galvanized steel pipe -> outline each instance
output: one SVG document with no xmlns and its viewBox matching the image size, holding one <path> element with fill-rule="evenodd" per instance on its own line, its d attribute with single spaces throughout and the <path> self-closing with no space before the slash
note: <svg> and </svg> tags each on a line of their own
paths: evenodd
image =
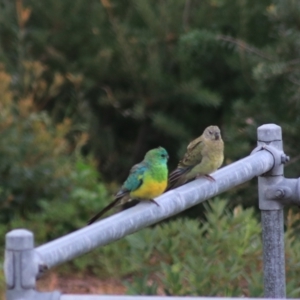
<svg viewBox="0 0 300 300">
<path fill-rule="evenodd" d="M 261 210 L 262 224 L 263 252 L 264 274 L 264 296 L 267 298 L 286 298 L 286 293 L 285 266 L 284 243 L 284 227 L 283 202 L 277 199 L 275 194 L 274 198 L 270 199 L 268 196 L 268 191 L 279 185 L 277 184 L 284 181 L 284 165 L 278 163 L 273 169 L 264 176 L 259 178 L 258 182 L 259 196 L 259 206 Z M 278 151 L 283 153 L 283 147 L 281 127 L 274 124 L 267 124 L 257 128 L 258 146 L 263 146 L 265 145 L 270 146 Z"/>
<path fill-rule="evenodd" d="M 216 181 L 212 183 L 203 177 L 176 189 L 170 191 L 155 199 L 159 203 L 159 207 L 152 203 L 146 202 L 141 203 L 131 208 L 104 219 L 96 223 L 78 230 L 72 233 L 40 246 L 35 249 L 43 264 L 50 268 L 88 252 L 99 246 L 108 244 L 136 231 L 174 215 L 223 192 L 227 190 L 250 180 L 270 170 L 274 165 L 274 158 L 272 154 L 266 150 L 262 150 L 227 166 L 219 170 L 212 174 Z"/>
</svg>

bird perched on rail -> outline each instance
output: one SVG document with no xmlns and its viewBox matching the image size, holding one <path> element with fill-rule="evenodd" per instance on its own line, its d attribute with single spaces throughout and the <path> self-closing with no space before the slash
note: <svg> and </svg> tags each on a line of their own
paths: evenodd
<svg viewBox="0 0 300 300">
<path fill-rule="evenodd" d="M 204 131 L 202 135 L 194 140 L 187 146 L 187 150 L 183 158 L 179 163 L 176 169 L 169 175 L 168 184 L 167 190 L 173 189 L 201 176 L 204 176 L 213 181 L 214 181 L 214 177 L 208 175 L 218 169 L 222 165 L 224 157 L 224 143 L 222 139 L 220 130 L 218 126 L 208 126 Z"/>
<path fill-rule="evenodd" d="M 123 204 L 133 199 L 142 200 L 147 200 L 152 202 L 159 206 L 157 202 L 152 198 L 154 198 L 162 194 L 165 190 L 167 186 L 168 174 L 167 162 L 169 157 L 167 151 L 162 147 L 158 147 L 147 152 L 143 161 L 133 166 L 131 169 L 128 177 L 116 195 L 114 201 L 109 204 L 93 217 L 89 220 L 88 225 L 90 225 L 110 209 L 115 206 Z"/>
</svg>

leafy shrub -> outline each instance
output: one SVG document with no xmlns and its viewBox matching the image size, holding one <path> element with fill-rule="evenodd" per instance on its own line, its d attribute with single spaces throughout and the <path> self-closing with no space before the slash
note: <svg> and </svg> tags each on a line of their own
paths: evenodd
<svg viewBox="0 0 300 300">
<path fill-rule="evenodd" d="M 71 122 L 67 119 L 62 123 L 55 126 L 45 112 L 37 112 L 32 97 L 19 98 L 17 102 L 10 87 L 12 78 L 3 71 L 0 71 L 0 92 L 1 96 L 0 113 L 0 131 L 1 135 L 0 148 L 0 222 L 9 222 L 15 217 L 21 216 L 26 217 L 27 213 L 41 210 L 39 201 L 42 199 L 50 200 L 55 197 L 65 198 L 68 194 L 70 185 L 69 175 L 72 169 L 72 161 L 70 157 L 68 149 L 69 145 L 65 137 L 71 127 Z"/>
<path fill-rule="evenodd" d="M 30 94 L 25 97 L 21 97 L 14 92 L 11 87 L 12 77 L 0 68 L 0 131 L 1 135 L 0 144 L 0 234 L 4 237 L 5 233 L 15 228 L 28 228 L 34 232 L 38 243 L 42 243 L 72 231 L 84 225 L 94 211 L 105 204 L 100 201 L 106 201 L 107 194 L 105 186 L 99 180 L 99 175 L 96 169 L 95 162 L 90 158 L 82 158 L 78 150 L 88 137 L 84 133 L 77 137 L 77 141 L 70 142 L 67 137 L 72 129 L 72 122 L 67 118 L 61 123 L 54 125 L 47 113 L 38 111 Z M 30 64 L 31 72 L 38 71 L 38 64 L 32 69 Z M 3 249 L 5 239 L 1 239 L 0 246 Z"/>
<path fill-rule="evenodd" d="M 41 198 L 39 201 L 40 212 L 31 212 L 27 214 L 26 218 L 17 218 L 12 221 L 11 224 L 12 228 L 25 227 L 34 232 L 37 243 L 44 243 L 47 241 L 52 240 L 68 233 L 86 225 L 87 221 L 95 211 L 99 210 L 107 200 L 107 193 L 104 185 L 98 182 L 98 174 L 95 168 L 82 159 L 78 159 L 74 164 L 72 172 L 70 172 L 69 177 L 70 184 L 67 197 L 61 198 L 57 196 L 52 199 Z"/>
<path fill-rule="evenodd" d="M 210 296 L 226 296 L 231 297 L 242 296 L 261 297 L 263 293 L 261 226 L 253 209 L 244 209 L 239 206 L 230 211 L 227 207 L 227 201 L 217 199 L 205 205 L 205 220 L 180 219 L 163 223 L 152 228 L 147 228 L 104 247 L 99 248 L 70 262 L 59 267 L 56 271 L 62 273 L 93 274 L 103 279 L 109 277 L 123 279 L 129 294 L 201 295 Z M 84 175 L 85 187 L 74 191 L 71 197 L 72 201 L 65 202 L 61 206 L 58 200 L 53 201 L 53 205 L 43 205 L 43 214 L 33 214 L 21 225 L 34 231 L 38 243 L 42 243 L 50 238 L 54 238 L 64 234 L 68 231 L 83 226 L 91 208 L 98 209 L 100 199 L 104 199 L 105 193 L 101 188 L 95 193 L 87 187 L 93 183 L 93 171 L 80 161 L 76 167 L 81 170 L 76 176 L 78 180 Z M 299 296 L 298 279 L 300 274 L 299 261 L 299 251 L 300 243 L 295 234 L 300 218 L 300 214 L 288 211 L 285 238 L 286 252 L 287 294 L 290 298 Z M 4 234 L 7 228 L 0 226 L 0 231 Z M 21 224 L 14 220 L 14 227 Z"/>
<path fill-rule="evenodd" d="M 130 254 L 123 254 L 135 267 L 137 272 L 133 279 L 126 282 L 129 294 L 154 294 L 163 293 L 167 295 L 191 295 L 236 297 L 240 296 L 263 297 L 263 287 L 261 225 L 257 219 L 253 209 L 242 209 L 239 205 L 231 213 L 226 207 L 227 201 L 211 201 L 209 205 L 205 205 L 207 221 L 202 221 L 183 219 L 174 221 L 139 232 L 126 238 L 130 245 Z M 299 296 L 299 289 L 297 279 L 300 273 L 299 262 L 299 253 L 300 241 L 296 239 L 295 226 L 300 218 L 300 214 L 295 214 L 289 211 L 287 231 L 285 235 L 286 255 L 287 294 L 290 298 Z"/>
<path fill-rule="evenodd" d="M 146 247 L 149 253 L 143 263 L 155 262 L 154 266 L 147 263 L 147 270 L 144 275 L 152 274 L 153 284 L 163 286 L 165 293 L 169 295 L 182 295 L 233 296 L 252 295 L 252 276 L 256 277 L 259 285 L 258 293 L 262 292 L 261 281 L 261 255 L 260 226 L 255 217 L 252 209 L 244 210 L 240 207 L 235 208 L 232 213 L 225 209 L 227 202 L 218 200 L 213 202 L 210 206 L 206 205 L 206 221 L 200 223 L 196 220 L 182 219 L 159 226 L 150 232 L 128 237 L 134 252 L 138 250 L 144 253 Z M 134 283 L 129 291 L 139 294 L 143 293 L 144 285 Z M 146 246 L 151 239 L 148 235 L 152 236 L 153 249 Z M 140 248 L 143 240 L 145 249 Z M 137 261 L 138 266 L 143 261 Z"/>
</svg>

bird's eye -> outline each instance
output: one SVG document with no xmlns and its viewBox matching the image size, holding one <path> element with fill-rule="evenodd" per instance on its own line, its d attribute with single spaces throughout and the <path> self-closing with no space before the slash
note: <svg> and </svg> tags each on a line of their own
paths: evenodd
<svg viewBox="0 0 300 300">
<path fill-rule="evenodd" d="M 209 134 L 213 134 L 213 132 L 211 131 L 209 131 Z"/>
<path fill-rule="evenodd" d="M 161 157 L 164 158 L 167 156 L 165 154 L 161 154 Z"/>
</svg>

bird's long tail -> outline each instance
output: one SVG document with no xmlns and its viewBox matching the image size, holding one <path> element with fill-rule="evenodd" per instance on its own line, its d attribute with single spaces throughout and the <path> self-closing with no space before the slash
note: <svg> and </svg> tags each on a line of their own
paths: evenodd
<svg viewBox="0 0 300 300">
<path fill-rule="evenodd" d="M 119 197 L 117 198 L 112 202 L 105 207 L 99 212 L 88 221 L 87 225 L 89 225 L 93 223 L 104 214 L 119 203 L 122 198 L 123 197 Z"/>
</svg>

